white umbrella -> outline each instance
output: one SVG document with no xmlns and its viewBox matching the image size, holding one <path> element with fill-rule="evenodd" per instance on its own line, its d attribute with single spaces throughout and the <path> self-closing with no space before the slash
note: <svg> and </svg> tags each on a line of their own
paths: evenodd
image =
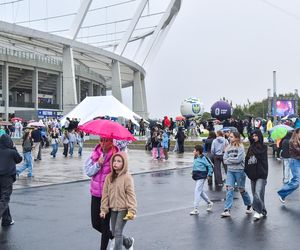
<svg viewBox="0 0 300 250">
<path fill-rule="evenodd" d="M 29 127 L 45 127 L 45 125 L 43 123 L 39 122 L 32 122 L 27 125 Z"/>
</svg>

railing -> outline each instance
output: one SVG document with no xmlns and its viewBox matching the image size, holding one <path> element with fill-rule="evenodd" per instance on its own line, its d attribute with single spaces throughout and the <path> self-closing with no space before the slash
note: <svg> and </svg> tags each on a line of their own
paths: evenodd
<svg viewBox="0 0 300 250">
<path fill-rule="evenodd" d="M 38 103 L 38 108 L 51 109 L 59 109 L 59 104 L 52 104 L 44 103 L 40 103 L 39 105 Z"/>
<path fill-rule="evenodd" d="M 12 107 L 19 107 L 30 108 L 34 108 L 34 103 L 30 102 L 19 102 L 9 101 L 9 106 Z"/>
<path fill-rule="evenodd" d="M 18 58 L 35 60 L 46 63 L 57 65 L 62 65 L 62 60 L 34 53 L 34 52 L 21 51 L 13 49 L 6 48 L 0 47 L 0 54 L 1 54 L 18 57 Z"/>
</svg>

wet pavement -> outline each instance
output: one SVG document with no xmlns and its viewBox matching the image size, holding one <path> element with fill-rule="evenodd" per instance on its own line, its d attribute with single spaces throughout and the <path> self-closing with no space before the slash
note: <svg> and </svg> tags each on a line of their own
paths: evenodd
<svg viewBox="0 0 300 250">
<path fill-rule="evenodd" d="M 237 193 L 231 213 L 231 218 L 221 219 L 220 215 L 223 210 L 224 191 L 211 190 L 207 193 L 215 202 L 212 213 L 207 213 L 205 204 L 201 204 L 201 213 L 197 216 L 190 216 L 193 200 L 194 182 L 191 178 L 190 169 L 192 154 L 187 154 L 179 159 L 173 154 L 169 162 L 159 162 L 150 160 L 148 154 L 143 151 L 129 151 L 129 157 L 131 170 L 134 174 L 138 205 L 138 215 L 135 221 L 128 223 L 125 228 L 125 234 L 135 236 L 135 250 L 163 250 L 168 249 L 177 250 L 222 249 L 279 249 L 299 249 L 300 207 L 299 189 L 286 200 L 286 206 L 282 206 L 276 194 L 277 189 L 281 186 L 282 170 L 281 163 L 269 158 L 270 170 L 266 194 L 266 205 L 268 212 L 268 216 L 260 221 L 253 222 L 252 216 L 246 215 L 242 200 Z M 25 176 L 20 178 L 15 185 L 19 188 L 13 191 L 11 205 L 11 211 L 16 224 L 10 227 L 0 229 L 0 250 L 21 250 L 42 249 L 71 250 L 99 249 L 100 238 L 97 232 L 90 227 L 90 206 L 89 181 L 84 181 L 33 188 L 22 188 L 47 183 L 57 183 L 61 180 L 73 181 L 73 177 L 67 178 L 69 174 L 75 178 L 85 178 L 82 172 L 82 159 L 71 159 L 45 159 L 35 166 L 35 177 L 30 182 Z M 249 191 L 249 180 L 247 186 Z"/>
<path fill-rule="evenodd" d="M 79 157 L 76 150 L 74 152 L 73 157 L 64 157 L 62 154 L 62 148 L 60 148 L 55 159 L 50 155 L 51 149 L 47 148 L 42 150 L 42 161 L 34 161 L 33 171 L 34 177 L 28 179 L 26 169 L 21 175 L 14 185 L 15 189 L 30 187 L 35 187 L 79 181 L 88 180 L 89 178 L 84 174 L 83 167 L 85 161 L 90 155 L 92 151 L 92 148 L 85 148 L 82 157 Z M 171 169 L 185 168 L 192 165 L 192 153 L 187 152 L 184 156 L 170 152 L 169 161 L 154 160 L 152 159 L 149 151 L 139 150 L 128 150 L 129 160 L 129 166 L 131 173 L 135 174 Z M 21 149 L 19 145 L 17 149 Z"/>
</svg>

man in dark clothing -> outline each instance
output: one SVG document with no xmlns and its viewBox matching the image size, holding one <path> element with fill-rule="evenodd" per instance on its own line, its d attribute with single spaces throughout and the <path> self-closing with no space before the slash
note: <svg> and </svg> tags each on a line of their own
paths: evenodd
<svg viewBox="0 0 300 250">
<path fill-rule="evenodd" d="M 176 133 L 175 139 L 177 139 L 178 147 L 178 152 L 180 153 L 184 153 L 184 141 L 186 137 L 185 135 L 182 127 L 179 127 L 178 130 L 177 135 Z"/>
<path fill-rule="evenodd" d="M 40 130 L 36 127 L 35 128 L 31 133 L 31 137 L 34 143 L 34 150 L 33 154 L 34 158 L 34 161 L 41 160 L 41 147 L 42 135 Z"/>
<path fill-rule="evenodd" d="M 0 218 L 2 218 L 1 226 L 9 226 L 15 223 L 14 222 L 11 217 L 9 207 L 9 203 L 13 188 L 13 183 L 16 179 L 16 164 L 21 162 L 22 158 L 15 148 L 11 139 L 6 133 L 0 137 Z"/>
</svg>

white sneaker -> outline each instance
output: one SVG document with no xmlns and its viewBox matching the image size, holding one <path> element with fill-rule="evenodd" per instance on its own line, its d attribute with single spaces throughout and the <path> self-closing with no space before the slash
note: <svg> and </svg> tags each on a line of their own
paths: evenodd
<svg viewBox="0 0 300 250">
<path fill-rule="evenodd" d="M 131 237 L 132 243 L 129 249 L 127 250 L 133 250 L 134 243 L 134 239 L 135 238 Z"/>
<path fill-rule="evenodd" d="M 109 250 L 114 250 L 115 242 L 115 238 L 113 238 L 110 242 L 110 246 Z"/>
<path fill-rule="evenodd" d="M 283 204 L 285 204 L 285 200 L 279 195 L 278 194 L 280 202 Z"/>
<path fill-rule="evenodd" d="M 253 218 L 255 221 L 258 220 L 260 220 L 263 216 L 264 215 L 256 212 L 255 211 Z"/>
<path fill-rule="evenodd" d="M 253 211 L 252 206 L 248 206 L 246 210 L 246 214 L 252 214 Z"/>
<path fill-rule="evenodd" d="M 215 203 L 211 202 L 207 204 L 207 208 L 206 211 L 211 212 L 213 207 L 213 204 Z"/>
<path fill-rule="evenodd" d="M 230 211 L 229 210 L 225 210 L 222 214 L 221 212 L 221 217 L 223 218 L 232 216 L 230 214 Z"/>
<path fill-rule="evenodd" d="M 193 209 L 190 213 L 190 215 L 198 215 L 199 214 L 199 210 L 197 208 Z"/>
</svg>

